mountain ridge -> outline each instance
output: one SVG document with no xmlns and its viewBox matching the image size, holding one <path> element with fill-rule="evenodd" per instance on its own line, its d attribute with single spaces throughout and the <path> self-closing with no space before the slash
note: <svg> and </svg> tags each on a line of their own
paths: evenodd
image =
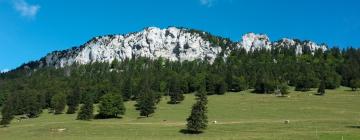
<svg viewBox="0 0 360 140">
<path fill-rule="evenodd" d="M 244 49 L 248 52 L 250 52 L 261 49 L 271 50 L 273 48 L 284 47 L 289 48 L 294 47 L 296 51 L 296 54 L 301 55 L 306 48 L 313 53 L 319 49 L 325 51 L 329 48 L 323 44 L 320 45 L 311 41 L 301 41 L 297 39 L 292 39 L 284 38 L 280 40 L 272 42 L 269 37 L 265 34 L 248 33 L 242 36 L 241 40 L 237 42 L 232 41 L 229 39 L 218 36 L 215 36 L 207 32 L 193 29 L 178 27 L 170 27 L 162 29 L 155 27 L 147 27 L 140 31 L 121 35 L 119 34 L 107 35 L 95 37 L 80 46 L 60 51 L 53 51 L 41 59 L 24 65 L 25 67 L 35 63 L 40 67 L 53 66 L 58 68 L 68 66 L 75 64 L 86 64 L 96 62 L 111 62 L 116 59 L 120 61 L 127 59 L 142 57 L 153 59 L 163 58 L 172 61 L 191 61 L 199 59 L 202 60 L 207 60 L 211 63 L 220 55 L 226 56 L 234 49 Z"/>
</svg>

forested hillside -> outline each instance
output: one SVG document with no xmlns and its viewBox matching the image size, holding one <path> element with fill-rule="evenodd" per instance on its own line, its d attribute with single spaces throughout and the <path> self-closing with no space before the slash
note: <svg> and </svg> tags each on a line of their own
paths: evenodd
<svg viewBox="0 0 360 140">
<path fill-rule="evenodd" d="M 360 50 L 352 48 L 345 49 L 333 48 L 324 51 L 320 49 L 313 54 L 305 51 L 302 55 L 297 55 L 294 49 L 288 49 L 256 50 L 250 53 L 243 49 L 233 50 L 229 56 L 225 58 L 220 56 L 211 64 L 207 61 L 201 60 L 179 62 L 162 59 L 151 60 L 146 58 L 128 59 L 121 62 L 115 60 L 111 63 L 94 63 L 83 65 L 73 65 L 61 68 L 49 67 L 34 69 L 25 66 L 1 75 L 0 88 L 0 101 L 3 119 L 11 119 L 13 115 L 25 115 L 30 118 L 39 116 L 43 109 L 48 108 L 56 114 L 64 112 L 65 105 L 69 106 L 67 113 L 75 113 L 80 103 L 88 103 L 90 98 L 91 102 L 103 104 L 106 111 L 106 102 L 120 102 L 113 114 L 100 114 L 101 117 L 117 116 L 126 113 L 121 101 L 138 100 L 137 108 L 145 107 L 143 116 L 147 116 L 156 110 L 155 104 L 159 102 L 162 96 L 171 96 L 170 104 L 180 103 L 185 97 L 181 94 L 193 93 L 204 85 L 208 95 L 218 94 L 220 95 L 226 92 L 236 92 L 252 88 L 254 93 L 266 94 L 281 93 L 286 94 L 287 86 L 294 86 L 297 91 L 305 91 L 323 86 L 327 89 L 335 89 L 341 86 L 351 87 L 354 91 L 360 87 Z"/>
<path fill-rule="evenodd" d="M 0 124 L 7 126 L 16 115 L 20 115 L 30 118 L 39 117 L 44 109 L 48 109 L 49 113 L 58 114 L 78 114 L 77 119 L 84 120 L 111 118 L 121 118 L 126 112 L 124 101 L 136 101 L 135 107 L 139 112 L 139 116 L 149 117 L 156 112 L 156 107 L 164 95 L 170 98 L 167 104 L 175 105 L 181 103 L 186 97 L 182 94 L 195 93 L 197 100 L 188 119 L 188 129 L 199 131 L 206 128 L 207 120 L 206 114 L 207 95 L 221 95 L 227 92 L 237 92 L 250 89 L 256 94 L 275 94 L 285 98 L 289 92 L 289 86 L 295 87 L 297 91 L 308 91 L 314 88 L 318 88 L 317 95 L 326 95 L 325 89 L 335 89 L 341 86 L 351 87 L 354 91 L 360 88 L 360 49 L 350 48 L 341 50 L 335 47 L 329 48 L 324 44 L 319 45 L 313 42 L 287 39 L 271 42 L 267 36 L 251 33 L 244 35 L 241 42 L 236 42 L 202 31 L 184 28 L 171 27 L 164 29 L 150 27 L 138 32 L 122 35 L 111 35 L 96 37 L 81 46 L 61 51 L 55 51 L 36 61 L 32 61 L 6 73 L 0 73 L 0 102 L 2 118 Z M 99 107 L 98 113 L 94 115 L 94 103 Z"/>
</svg>

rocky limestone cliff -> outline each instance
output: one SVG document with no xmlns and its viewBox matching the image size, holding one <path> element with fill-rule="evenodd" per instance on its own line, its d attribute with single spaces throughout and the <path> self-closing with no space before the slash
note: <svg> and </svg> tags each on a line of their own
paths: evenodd
<svg viewBox="0 0 360 140">
<path fill-rule="evenodd" d="M 228 54 L 231 49 L 229 47 L 225 48 L 214 44 L 204 37 L 205 32 L 194 32 L 188 29 L 182 28 L 171 27 L 164 29 L 154 27 L 150 27 L 141 31 L 124 35 L 108 35 L 94 38 L 81 46 L 62 51 L 56 51 L 49 54 L 40 60 L 40 66 L 49 66 L 62 67 L 74 64 L 86 64 L 94 62 L 111 62 L 116 59 L 120 61 L 140 57 L 146 57 L 152 59 L 162 58 L 171 60 L 172 61 L 190 61 L 198 59 L 203 60 L 205 59 L 213 62 L 220 53 L 226 51 Z M 296 54 L 302 54 L 304 47 L 308 48 L 313 52 L 318 49 L 326 50 L 328 48 L 324 45 L 317 45 L 316 43 L 309 41 L 300 41 L 285 38 L 275 42 L 271 42 L 268 36 L 262 34 L 248 33 L 243 36 L 241 41 L 234 44 L 238 48 L 244 48 L 246 51 L 251 52 L 257 49 L 270 49 L 273 47 L 296 47 Z"/>
</svg>

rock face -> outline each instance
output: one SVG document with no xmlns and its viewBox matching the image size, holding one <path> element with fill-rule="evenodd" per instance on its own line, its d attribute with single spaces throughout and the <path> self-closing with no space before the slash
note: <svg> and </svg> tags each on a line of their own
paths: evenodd
<svg viewBox="0 0 360 140">
<path fill-rule="evenodd" d="M 62 51 L 56 51 L 49 54 L 40 60 L 40 66 L 49 66 L 62 67 L 74 64 L 86 64 L 94 62 L 111 62 L 116 59 L 120 61 L 140 57 L 146 57 L 152 59 L 162 58 L 171 60 L 172 61 L 190 61 L 198 59 L 203 60 L 205 59 L 213 62 L 220 53 L 225 51 L 229 52 L 230 48 L 225 46 L 225 50 L 211 42 L 204 36 L 208 33 L 200 32 L 193 32 L 192 30 L 181 28 L 171 27 L 164 29 L 154 27 L 150 27 L 135 33 L 123 35 L 108 35 L 94 38 L 81 46 Z M 296 47 L 297 54 L 302 54 L 304 47 L 309 48 L 312 52 L 320 48 L 326 50 L 326 45 L 318 45 L 314 42 L 306 41 L 301 42 L 299 41 L 288 39 L 284 39 L 272 43 L 268 36 L 254 33 L 248 33 L 243 36 L 241 42 L 234 43 L 237 48 L 244 48 L 246 51 L 251 52 L 257 49 L 270 49 L 273 47 Z"/>
<path fill-rule="evenodd" d="M 292 39 L 284 38 L 280 40 L 273 43 L 272 44 L 273 47 L 280 47 L 291 48 L 295 48 L 296 54 L 299 55 L 303 54 L 304 50 L 307 49 L 313 54 L 314 54 L 316 50 L 320 49 L 324 51 L 328 50 L 327 49 L 327 46 L 323 44 L 321 45 L 316 44 L 315 42 L 307 41 L 294 40 Z"/>
<path fill-rule="evenodd" d="M 193 33 L 186 29 L 181 29 L 173 27 L 165 29 L 161 29 L 153 27 L 149 27 L 139 32 L 125 35 L 114 35 L 99 37 L 93 39 L 79 48 L 74 48 L 59 52 L 53 52 L 45 57 L 45 64 L 48 66 L 62 67 L 76 63 L 81 64 L 85 64 L 93 62 L 111 62 L 116 59 L 120 61 L 137 57 L 145 57 L 153 59 L 160 58 L 160 57 L 174 61 L 179 61 L 201 59 L 207 58 L 212 62 L 222 50 L 220 46 L 213 46 L 209 41 L 205 41 L 198 33 Z"/>
<path fill-rule="evenodd" d="M 249 34 L 245 34 L 242 38 L 242 39 L 243 40 L 236 45 L 240 48 L 244 48 L 247 52 L 251 51 L 250 52 L 255 50 L 264 48 L 267 49 L 271 49 L 271 42 L 268 36 L 259 34 L 251 33 L 247 33 Z"/>
<path fill-rule="evenodd" d="M 272 43 L 267 35 L 251 33 L 248 33 L 243 36 L 241 42 L 237 43 L 237 47 L 240 48 L 244 48 L 247 52 L 251 52 L 258 49 L 266 49 L 270 50 L 272 48 L 295 48 L 296 54 L 300 55 L 303 54 L 304 49 L 308 49 L 313 54 L 316 50 L 321 49 L 324 51 L 328 50 L 326 45 L 319 45 L 314 42 L 308 41 L 293 40 L 293 39 L 284 38 L 280 40 Z"/>
</svg>

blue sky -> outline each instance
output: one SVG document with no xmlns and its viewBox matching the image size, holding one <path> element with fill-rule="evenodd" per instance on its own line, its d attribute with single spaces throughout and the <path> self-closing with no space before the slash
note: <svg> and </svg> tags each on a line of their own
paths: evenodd
<svg viewBox="0 0 360 140">
<path fill-rule="evenodd" d="M 165 27 L 172 26 L 180 26 L 205 30 L 217 35 L 228 37 L 235 41 L 239 40 L 242 35 L 249 32 L 262 33 L 268 34 L 271 40 L 277 40 L 283 37 L 307 39 L 322 43 L 326 43 L 332 46 L 348 47 L 349 46 L 360 47 L 360 2 L 356 0 L 333 0 L 329 1 L 321 0 L 238 0 L 100 0 L 0 0 L 0 70 L 15 68 L 25 62 L 38 59 L 52 51 L 65 49 L 83 44 L 92 37 L 101 35 L 118 33 L 120 34 L 137 31 L 149 26 Z"/>
</svg>

